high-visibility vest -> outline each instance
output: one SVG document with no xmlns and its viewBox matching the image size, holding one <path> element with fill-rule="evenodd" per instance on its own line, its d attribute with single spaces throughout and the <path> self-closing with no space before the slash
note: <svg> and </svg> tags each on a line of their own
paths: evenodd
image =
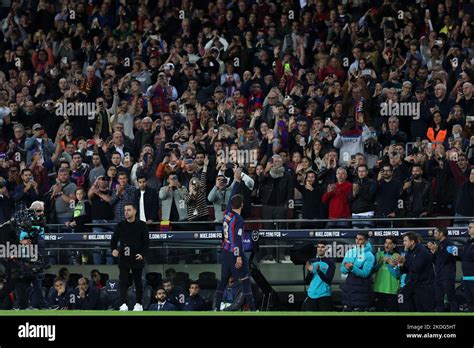
<svg viewBox="0 0 474 348">
<path fill-rule="evenodd" d="M 435 132 L 433 127 L 430 127 L 427 132 L 427 136 L 430 141 L 430 142 L 434 144 L 435 147 L 436 143 L 444 143 L 445 140 L 447 135 L 447 130 L 439 130 L 435 137 Z"/>
</svg>

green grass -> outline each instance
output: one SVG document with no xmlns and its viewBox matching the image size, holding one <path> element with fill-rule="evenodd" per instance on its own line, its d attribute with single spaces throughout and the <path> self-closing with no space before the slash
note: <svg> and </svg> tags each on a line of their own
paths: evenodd
<svg viewBox="0 0 474 348">
<path fill-rule="evenodd" d="M 283 312 L 279 311 L 271 312 L 182 312 L 178 311 L 166 312 L 150 312 L 146 311 L 142 312 L 135 312 L 103 311 L 90 311 L 70 310 L 66 311 L 50 310 L 19 310 L 15 311 L 9 310 L 0 310 L 0 316 L 6 317 L 9 316 L 207 316 L 255 316 L 259 317 L 272 316 L 357 316 L 424 316 L 442 317 L 457 316 L 474 316 L 474 313 L 422 313 L 418 312 L 412 313 L 386 312 L 382 313 L 370 312 L 359 312 L 355 313 L 343 312 Z"/>
</svg>

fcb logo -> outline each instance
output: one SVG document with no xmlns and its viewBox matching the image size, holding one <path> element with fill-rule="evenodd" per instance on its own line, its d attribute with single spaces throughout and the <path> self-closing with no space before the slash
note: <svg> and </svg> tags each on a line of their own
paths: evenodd
<svg viewBox="0 0 474 348">
<path fill-rule="evenodd" d="M 309 237 L 314 237 L 314 232 L 312 231 L 309 232 Z"/>
<path fill-rule="evenodd" d="M 82 238 L 83 236 L 83 240 L 87 240 L 88 235 L 87 234 L 83 234 Z"/>
<path fill-rule="evenodd" d="M 197 239 L 199 238 L 199 234 L 198 233 L 194 233 L 194 238 Z"/>
<path fill-rule="evenodd" d="M 374 233 L 371 231 L 369 231 L 368 234 L 370 237 L 373 237 Z"/>
<path fill-rule="evenodd" d="M 433 236 L 434 233 L 433 230 L 429 230 L 428 233 L 429 236 Z"/>
</svg>

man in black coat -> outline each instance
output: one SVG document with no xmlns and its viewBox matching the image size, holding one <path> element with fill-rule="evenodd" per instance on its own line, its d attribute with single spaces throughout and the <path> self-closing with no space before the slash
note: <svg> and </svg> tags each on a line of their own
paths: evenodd
<svg viewBox="0 0 474 348">
<path fill-rule="evenodd" d="M 134 203 L 138 210 L 138 218 L 148 224 L 154 221 L 158 221 L 158 208 L 159 200 L 157 191 L 148 187 L 147 184 L 147 179 L 144 174 L 140 173 L 137 177 L 138 187 L 139 189 L 135 191 L 135 199 Z"/>
<path fill-rule="evenodd" d="M 456 297 L 455 285 L 456 269 L 456 257 L 458 253 L 457 248 L 448 238 L 448 230 L 444 227 L 440 227 L 435 230 L 434 237 L 439 243 L 438 245 L 432 242 L 428 243 L 428 247 L 433 255 L 433 262 L 435 266 L 435 290 L 436 312 L 444 312 L 444 300 L 446 294 L 449 304 L 450 312 L 458 312 L 459 308 Z"/>
<path fill-rule="evenodd" d="M 462 263 L 463 279 L 463 286 L 469 312 L 474 312 L 474 219 L 470 223 L 468 228 L 469 238 L 465 243 L 461 249 L 459 253 L 460 258 Z"/>
<path fill-rule="evenodd" d="M 186 311 L 202 311 L 206 310 L 206 304 L 205 300 L 201 297 L 199 293 L 200 289 L 199 284 L 196 282 L 191 282 L 189 289 L 190 294 L 186 299 L 183 310 Z"/>
<path fill-rule="evenodd" d="M 433 287 L 434 279 L 434 272 L 432 262 L 432 256 L 427 248 L 423 245 L 416 234 L 412 232 L 409 232 L 404 235 L 403 242 L 407 255 L 399 257 L 398 261 L 401 273 L 406 273 L 406 283 L 400 298 L 410 311 L 423 312 L 430 312 L 434 310 L 434 291 Z"/>
<path fill-rule="evenodd" d="M 99 294 L 97 290 L 89 285 L 90 283 L 88 279 L 82 276 L 78 281 L 78 285 L 74 292 L 75 294 L 75 301 L 73 307 L 74 309 L 85 310 L 95 310 L 99 309 Z"/>
<path fill-rule="evenodd" d="M 136 217 L 137 210 L 133 203 L 125 203 L 124 210 L 125 220 L 118 223 L 113 234 L 111 242 L 112 256 L 119 257 L 119 271 L 120 295 L 122 304 L 120 308 L 121 311 L 128 311 L 127 300 L 128 283 L 131 269 L 133 279 L 136 289 L 136 303 L 133 311 L 143 311 L 142 302 L 143 294 L 142 273 L 144 265 L 144 258 L 149 246 L 149 233 L 147 224 Z M 120 241 L 120 252 L 117 248 Z"/>
</svg>

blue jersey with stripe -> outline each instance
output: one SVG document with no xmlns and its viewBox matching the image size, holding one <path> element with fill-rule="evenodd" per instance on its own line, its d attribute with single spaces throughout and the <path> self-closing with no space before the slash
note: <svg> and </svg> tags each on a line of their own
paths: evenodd
<svg viewBox="0 0 474 348">
<path fill-rule="evenodd" d="M 223 239 L 222 246 L 224 250 L 231 252 L 236 256 L 241 256 L 243 253 L 243 249 L 242 236 L 244 229 L 244 222 L 241 216 L 234 211 L 230 211 L 225 214 L 223 224 Z"/>
</svg>

